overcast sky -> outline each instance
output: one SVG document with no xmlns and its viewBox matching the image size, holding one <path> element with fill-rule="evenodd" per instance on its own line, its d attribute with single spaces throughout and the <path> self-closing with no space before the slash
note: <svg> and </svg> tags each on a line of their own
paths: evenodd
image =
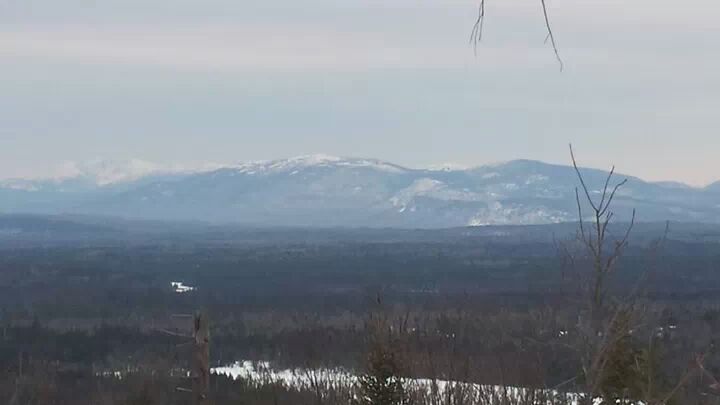
<svg viewBox="0 0 720 405">
<path fill-rule="evenodd" d="M 699 186 L 720 178 L 720 4 L 715 0 L 549 0 L 549 12 L 566 69 L 562 73 L 546 43 L 539 0 L 488 0 L 484 39 L 475 53 L 468 42 L 478 3 L 473 0 L 6 0 L 0 2 L 0 178 L 49 175 L 66 161 L 137 158 L 161 163 L 190 164 L 279 158 L 314 153 L 381 158 L 413 167 L 448 162 L 469 165 L 524 158 L 567 164 L 567 142 L 574 142 L 583 164 L 600 168 L 615 163 L 620 171 L 652 180 L 679 180 Z"/>
</svg>

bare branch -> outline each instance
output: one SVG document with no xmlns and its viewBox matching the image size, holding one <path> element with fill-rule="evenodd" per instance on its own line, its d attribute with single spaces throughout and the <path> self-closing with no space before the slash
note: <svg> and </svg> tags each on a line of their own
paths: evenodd
<svg viewBox="0 0 720 405">
<path fill-rule="evenodd" d="M 608 199 L 607 204 L 603 208 L 600 213 L 600 215 L 604 215 L 606 213 L 610 206 L 613 200 L 618 189 L 626 184 L 628 180 L 624 178 L 624 180 L 616 185 L 613 190 Z"/>
<path fill-rule="evenodd" d="M 478 12 L 478 16 L 472 30 L 471 34 L 470 41 L 473 45 L 475 53 L 477 53 L 477 45 L 482 39 L 484 22 L 485 14 L 485 0 L 481 0 L 479 6 Z"/>
<path fill-rule="evenodd" d="M 595 205 L 590 195 L 588 187 L 587 187 L 583 177 L 577 164 L 573 149 L 572 144 L 569 145 L 571 157 L 574 169 L 581 184 L 583 190 L 589 203 L 595 212 L 599 212 L 599 209 Z"/>
<path fill-rule="evenodd" d="M 635 223 L 636 212 L 633 208 L 633 211 L 631 221 L 622 239 L 616 242 L 616 245 L 613 252 L 607 261 L 605 269 L 606 272 L 611 272 L 617 259 L 621 256 L 624 248 L 627 244 L 630 235 Z"/>
<path fill-rule="evenodd" d="M 709 378 L 712 382 L 711 386 L 720 387 L 720 381 L 717 380 L 715 376 L 706 369 L 704 365 L 706 354 L 696 356 L 695 362 L 698 368 L 701 372 L 701 374 Z"/>
<path fill-rule="evenodd" d="M 580 233 L 581 239 L 584 244 L 592 251 L 592 245 L 591 240 L 588 240 L 585 233 L 583 216 L 582 213 L 582 206 L 580 201 L 579 192 L 576 186 L 575 190 L 578 213 Z"/>
<path fill-rule="evenodd" d="M 626 245 L 633 228 L 635 224 L 636 216 L 636 210 L 634 209 L 633 208 L 630 224 L 629 224 L 623 237 L 619 242 L 617 242 L 618 246 L 622 246 Z"/>
<path fill-rule="evenodd" d="M 552 28 L 546 3 L 546 0 L 540 0 L 541 4 L 545 27 L 547 34 L 544 40 L 543 44 L 551 43 L 553 51 L 561 72 L 564 70 L 564 63 L 560 55 L 559 51 Z M 475 54 L 477 54 L 477 45 L 482 39 L 484 22 L 485 20 L 485 0 L 480 0 L 478 8 L 478 15 L 472 29 L 469 42 L 473 45 Z"/>
<path fill-rule="evenodd" d="M 560 55 L 552 29 L 549 19 L 547 8 L 545 0 L 541 0 L 542 7 L 546 28 L 548 34 L 547 36 L 550 40 L 556 59 L 560 66 L 560 71 L 563 71 L 564 67 L 564 64 Z"/>
<path fill-rule="evenodd" d="M 667 395 L 660 403 L 665 404 L 669 402 L 675 395 L 688 381 L 692 375 L 696 370 L 700 370 L 702 374 L 707 376 L 717 384 L 718 382 L 712 374 L 711 374 L 705 369 L 704 364 L 706 354 L 701 354 L 703 355 L 698 355 L 695 359 L 696 365 L 688 367 L 679 381 Z"/>
<path fill-rule="evenodd" d="M 610 182 L 615 171 L 615 166 L 613 165 L 606 179 L 605 186 L 604 184 L 602 197 L 598 208 L 602 209 L 604 206 L 605 201 L 609 187 Z"/>
<path fill-rule="evenodd" d="M 159 332 L 172 336 L 186 338 L 191 339 L 194 337 L 193 336 L 171 331 L 166 329 L 159 329 Z"/>
<path fill-rule="evenodd" d="M 614 213 L 610 212 L 605 218 L 605 219 L 602 225 L 601 234 L 602 238 L 604 239 L 605 236 L 607 231 L 607 228 L 610 222 L 614 215 Z"/>
</svg>

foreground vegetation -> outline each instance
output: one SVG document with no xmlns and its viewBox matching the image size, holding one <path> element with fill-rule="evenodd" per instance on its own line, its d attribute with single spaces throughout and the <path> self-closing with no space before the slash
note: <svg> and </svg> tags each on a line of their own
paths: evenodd
<svg viewBox="0 0 720 405">
<path fill-rule="evenodd" d="M 578 264 L 559 253 L 559 243 L 493 237 L 464 243 L 433 241 L 333 241 L 258 243 L 202 240 L 131 246 L 127 245 L 11 248 L 0 255 L 0 278 L 2 318 L 0 402 L 23 404 L 142 404 L 189 403 L 190 397 L 176 387 L 189 387 L 186 339 L 166 332 L 187 333 L 187 321 L 172 316 L 204 308 L 212 320 L 212 367 L 230 364 L 240 360 L 269 361 L 276 369 L 343 369 L 360 376 L 369 373 L 369 356 L 377 347 L 378 326 L 369 320 L 383 319 L 385 335 L 379 348 L 393 352 L 393 372 L 404 378 L 475 383 L 459 387 L 522 386 L 535 395 L 586 390 L 580 377 L 588 342 L 586 329 L 577 319 L 587 311 Z M 660 256 L 652 242 L 631 240 L 608 287 L 613 296 L 608 305 L 634 294 L 633 309 L 626 314 L 633 333 L 624 334 L 613 359 L 623 374 L 608 376 L 606 383 L 618 395 L 641 399 L 649 390 L 657 397 L 666 397 L 680 380 L 688 380 L 673 395 L 676 404 L 717 403 L 711 377 L 720 373 L 714 342 L 720 327 L 719 284 L 720 245 L 703 240 L 673 239 L 672 227 Z M 276 382 L 268 384 L 213 375 L 211 382 L 214 403 L 342 404 L 356 399 L 357 384 L 322 384 L 298 387 Z M 404 386 L 410 403 L 524 403 L 485 399 L 467 389 L 446 390 L 441 398 L 431 390 L 420 391 Z M 180 280 L 197 289 L 177 294 L 169 283 Z M 700 356 L 705 372 L 696 366 Z"/>
</svg>

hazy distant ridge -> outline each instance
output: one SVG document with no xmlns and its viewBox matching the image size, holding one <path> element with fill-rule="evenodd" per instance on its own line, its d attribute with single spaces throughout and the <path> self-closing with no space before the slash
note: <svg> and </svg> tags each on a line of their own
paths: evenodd
<svg viewBox="0 0 720 405">
<path fill-rule="evenodd" d="M 194 170 L 163 170 L 154 166 L 133 164 L 131 175 L 125 175 L 120 168 L 101 165 L 102 175 L 94 175 L 87 169 L 74 176 L 51 180 L 0 181 L 0 210 L 5 213 L 77 214 L 113 216 L 136 219 L 190 220 L 275 226 L 349 226 L 434 228 L 471 225 L 538 224 L 575 220 L 577 216 L 574 194 L 576 179 L 572 167 L 522 160 L 466 169 L 446 166 L 434 169 L 412 169 L 376 159 L 343 158 L 321 155 L 314 155 L 281 160 L 244 163 L 225 167 L 209 166 Z M 635 177 L 618 175 L 618 179 L 628 177 L 628 184 L 617 194 L 616 209 L 618 217 L 627 219 L 632 208 L 638 209 L 640 221 L 672 220 L 720 223 L 720 182 L 701 189 L 670 182 L 646 182 Z M 605 173 L 599 170 L 583 169 L 594 193 L 603 184 Z"/>
</svg>

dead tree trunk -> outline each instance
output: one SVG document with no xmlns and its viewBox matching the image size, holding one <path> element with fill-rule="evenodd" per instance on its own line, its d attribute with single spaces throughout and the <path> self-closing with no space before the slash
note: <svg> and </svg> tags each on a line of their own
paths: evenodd
<svg viewBox="0 0 720 405">
<path fill-rule="evenodd" d="M 210 392 L 210 377 L 209 354 L 210 339 L 209 326 L 207 315 L 201 312 L 197 312 L 194 317 L 193 334 L 194 344 L 192 358 L 192 378 L 194 403 L 198 405 L 211 405 L 209 396 Z"/>
</svg>

